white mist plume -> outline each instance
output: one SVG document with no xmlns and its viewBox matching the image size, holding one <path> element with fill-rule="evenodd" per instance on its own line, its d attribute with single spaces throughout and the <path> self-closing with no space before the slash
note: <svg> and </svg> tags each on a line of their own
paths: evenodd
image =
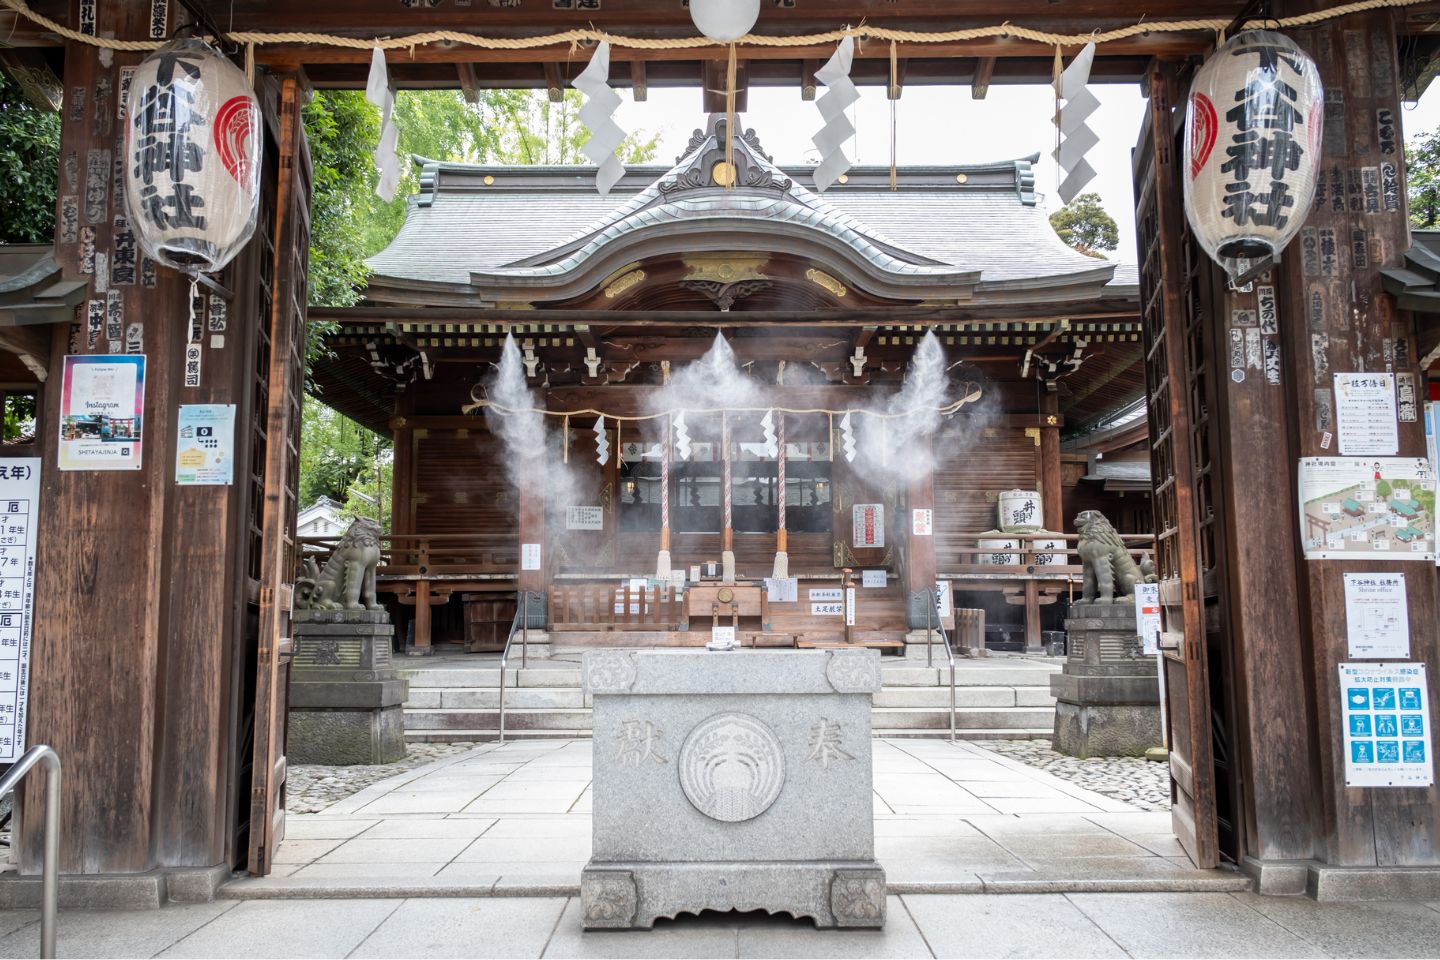
<svg viewBox="0 0 1440 960">
<path fill-rule="evenodd" d="M 737 365 L 734 352 L 722 334 L 717 333 L 711 348 L 698 360 L 682 367 L 672 375 L 669 383 L 654 392 L 649 402 L 649 410 L 654 413 L 689 411 L 685 421 L 692 441 L 719 440 L 722 417 L 699 412 L 720 409 L 757 408 L 753 414 L 729 414 L 732 437 L 742 433 L 745 440 L 757 439 L 762 433 L 760 421 L 771 402 L 760 385 Z"/>
<path fill-rule="evenodd" d="M 563 460 L 561 430 L 550 430 L 546 416 L 538 411 L 544 400 L 528 387 L 522 355 L 512 335 L 507 335 L 495 373 L 486 383 L 488 398 L 491 404 L 507 408 L 505 412 L 486 406 L 485 413 L 487 425 L 493 434 L 500 437 L 506 448 L 504 463 L 507 479 L 516 490 L 534 486 L 537 477 L 544 477 L 547 510 L 564 510 L 567 506 L 580 504 L 578 480 Z"/>
<path fill-rule="evenodd" d="M 870 412 L 884 415 L 854 417 L 858 453 L 854 464 L 863 475 L 880 480 L 906 480 L 933 472 L 935 459 L 932 440 L 941 427 L 940 408 L 949 403 L 949 388 L 944 351 L 933 332 L 928 332 L 919 344 L 909 366 L 902 388 Z"/>
</svg>

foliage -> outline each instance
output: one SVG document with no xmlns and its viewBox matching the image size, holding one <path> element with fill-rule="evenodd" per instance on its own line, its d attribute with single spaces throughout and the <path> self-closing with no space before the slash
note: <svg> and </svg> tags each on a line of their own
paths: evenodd
<svg viewBox="0 0 1440 960">
<path fill-rule="evenodd" d="M 0 72 L 0 243 L 49 243 L 53 240 L 59 167 L 61 118 L 59 113 L 37 109 L 25 99 L 18 85 Z"/>
<path fill-rule="evenodd" d="M 388 246 L 403 224 L 410 196 L 419 190 L 419 169 L 406 162 L 395 200 L 386 203 L 373 194 L 376 177 L 372 154 L 379 135 L 379 112 L 357 92 L 335 91 L 319 93 L 305 113 L 315 168 L 315 221 L 312 237 L 311 305 L 348 306 L 358 301 L 367 273 L 363 260 Z M 570 90 L 560 103 L 551 103 L 545 94 L 526 90 L 482 91 L 477 103 L 471 105 L 457 91 L 401 91 L 396 96 L 395 121 L 399 134 L 399 155 L 444 161 L 522 165 L 586 163 L 581 150 L 589 134 L 577 120 L 582 97 Z M 627 164 L 644 162 L 654 157 L 660 137 L 640 134 L 627 139 L 620 152 Z"/>
<path fill-rule="evenodd" d="M 1050 221 L 1056 232 L 1066 244 L 1089 256 L 1103 258 L 1102 251 L 1113 251 L 1117 249 L 1119 240 L 1117 223 L 1104 209 L 1100 194 L 1091 192 L 1079 195 L 1067 206 L 1051 215 Z"/>
<path fill-rule="evenodd" d="M 32 441 L 36 435 L 37 393 L 33 391 L 4 392 L 3 425 L 3 434 L 0 434 L 0 443 L 20 443 Z"/>
<path fill-rule="evenodd" d="M 1391 484 L 1387 481 L 1382 479 L 1376 482 L 1376 496 L 1383 500 L 1389 500 L 1393 492 Z"/>
<path fill-rule="evenodd" d="M 1440 128 L 1418 137 L 1405 145 L 1405 157 L 1408 174 L 1408 191 L 1411 221 L 1416 227 L 1428 229 L 1440 227 Z"/>
<path fill-rule="evenodd" d="M 306 396 L 302 412 L 302 435 L 299 500 L 303 508 L 314 504 L 323 496 L 343 505 L 342 515 L 376 517 L 378 502 L 382 523 L 388 525 L 393 457 L 393 447 L 390 441 L 355 423 L 312 397 Z"/>
</svg>

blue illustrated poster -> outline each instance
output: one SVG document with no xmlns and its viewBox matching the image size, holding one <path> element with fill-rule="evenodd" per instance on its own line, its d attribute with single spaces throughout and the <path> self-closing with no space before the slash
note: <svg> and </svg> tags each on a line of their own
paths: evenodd
<svg viewBox="0 0 1440 960">
<path fill-rule="evenodd" d="M 1433 736 L 1426 665 L 1411 663 L 1344 663 L 1339 666 L 1344 721 L 1345 771 L 1347 787 L 1428 787 L 1434 784 Z"/>
</svg>

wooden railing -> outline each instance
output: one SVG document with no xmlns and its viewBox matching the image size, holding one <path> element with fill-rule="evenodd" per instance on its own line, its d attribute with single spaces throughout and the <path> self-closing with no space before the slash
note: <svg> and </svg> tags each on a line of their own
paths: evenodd
<svg viewBox="0 0 1440 960">
<path fill-rule="evenodd" d="M 1000 578 L 1020 576 L 1036 576 L 1064 580 L 1078 578 L 1084 571 L 1078 548 L 1079 535 L 1072 534 L 1038 533 L 993 534 L 965 535 L 964 542 L 977 542 L 981 540 L 1002 540 L 1018 542 L 1017 548 L 991 547 L 965 547 L 949 550 L 939 563 L 942 576 L 949 578 Z M 1147 553 L 1154 557 L 1155 539 L 1152 535 L 1119 535 L 1128 552 L 1138 565 Z M 979 562 L 982 557 L 1007 557 L 1017 562 L 1007 564 Z M 1063 543 L 1061 547 L 1051 546 L 1056 542 Z M 1046 545 L 1036 547 L 1037 541 Z"/>
<path fill-rule="evenodd" d="M 553 631 L 561 632 L 625 630 L 677 631 L 687 618 L 684 603 L 673 588 L 644 588 L 592 582 L 572 584 L 553 584 L 549 590 L 549 613 Z"/>
<path fill-rule="evenodd" d="M 514 576 L 518 568 L 518 550 L 512 539 L 468 534 L 400 535 L 381 535 L 382 561 L 376 575 L 382 578 L 439 581 L 477 576 Z M 299 541 L 305 556 L 313 556 L 322 567 L 342 538 L 342 536 L 301 537 Z"/>
</svg>

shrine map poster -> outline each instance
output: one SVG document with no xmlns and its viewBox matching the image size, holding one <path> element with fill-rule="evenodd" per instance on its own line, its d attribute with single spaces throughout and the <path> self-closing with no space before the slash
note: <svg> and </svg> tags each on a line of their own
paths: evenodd
<svg viewBox="0 0 1440 960">
<path fill-rule="evenodd" d="M 1436 560 L 1435 488 L 1433 474 L 1426 458 L 1364 458 L 1302 458 L 1299 463 L 1300 527 L 1306 560 L 1343 559 Z"/>
<path fill-rule="evenodd" d="M 1433 785 L 1432 735 L 1426 665 L 1407 663 L 1343 663 L 1338 665 L 1344 726 L 1345 775 L 1346 787 L 1427 787 Z"/>
<path fill-rule="evenodd" d="M 142 466 L 142 433 L 145 357 L 138 355 L 89 355 L 65 357 L 60 400 L 58 468 L 65 471 L 137 470 Z"/>
<path fill-rule="evenodd" d="M 40 458 L 0 459 L 0 764 L 9 764 L 19 759 L 26 746 L 26 714 L 28 698 L 28 678 L 34 602 L 37 517 L 40 503 Z"/>
</svg>

